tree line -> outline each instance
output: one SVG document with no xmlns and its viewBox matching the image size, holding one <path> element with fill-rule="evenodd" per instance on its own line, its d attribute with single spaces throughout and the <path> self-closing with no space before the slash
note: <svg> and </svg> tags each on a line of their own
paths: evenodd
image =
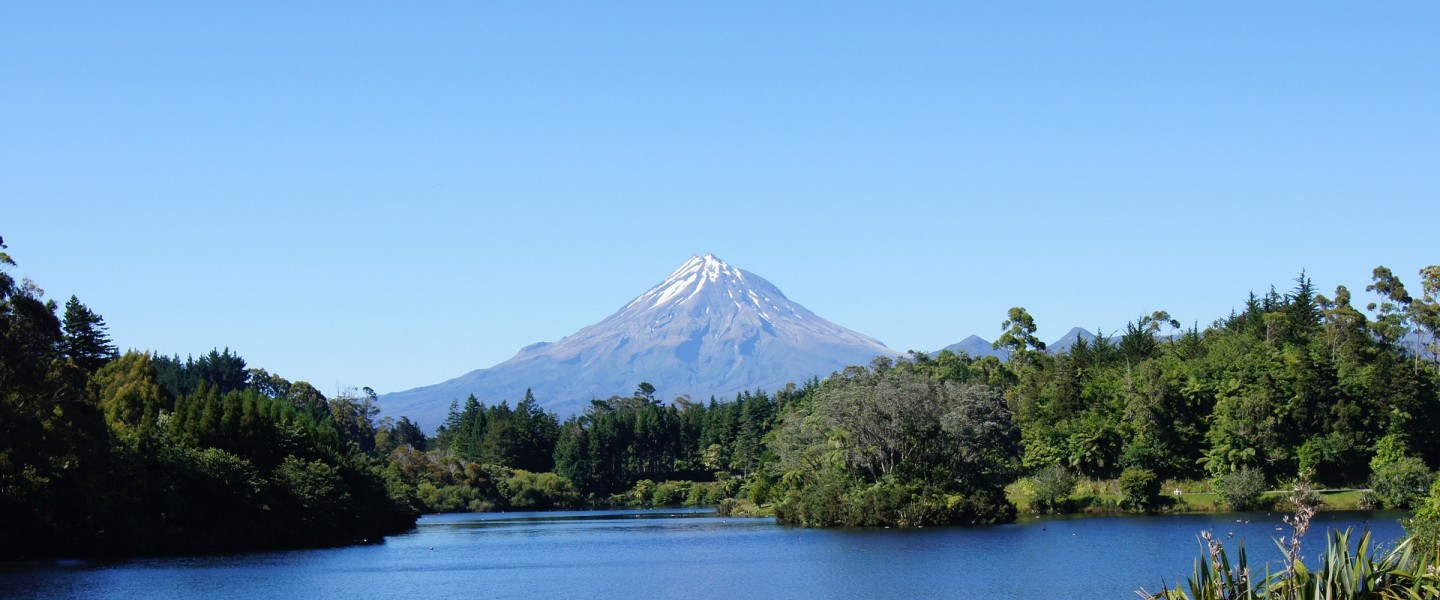
<svg viewBox="0 0 1440 600">
<path fill-rule="evenodd" d="M 371 540 L 412 527 L 421 508 L 411 488 L 385 471 L 383 463 L 361 449 L 376 438 L 347 425 L 364 420 L 365 407 L 373 398 L 325 398 L 298 384 L 279 394 L 229 350 L 183 361 L 136 352 L 120 355 L 107 334 L 104 319 L 72 296 L 62 312 L 31 279 L 15 280 L 7 271 L 16 265 L 0 241 L 0 464 L 0 558 L 70 555 L 115 555 L 234 550 L 334 544 Z"/>
<path fill-rule="evenodd" d="M 720 505 L 723 509 L 768 507 L 780 521 L 808 526 L 925 525 L 1008 521 L 1016 514 L 1005 487 L 1023 476 L 1052 491 L 1031 507 L 1057 508 L 1076 477 L 1118 480 L 1132 509 L 1153 509 L 1161 480 L 1210 480 L 1219 491 L 1276 484 L 1303 475 L 1325 485 L 1371 487 L 1383 506 L 1412 506 L 1423 499 L 1439 457 L 1440 266 L 1423 269 L 1420 294 L 1412 296 L 1394 273 L 1380 267 L 1367 288 L 1378 300 L 1360 311 L 1344 286 L 1326 298 L 1301 274 L 1290 291 L 1248 296 L 1237 310 L 1205 327 L 1184 328 L 1164 310 L 1142 315 L 1118 331 L 1050 353 L 1035 336 L 1036 320 L 1021 306 L 1008 311 L 996 346 L 1009 350 L 1008 360 L 943 352 L 886 358 L 772 392 L 757 390 L 726 399 L 664 401 L 648 382 L 629 395 L 593 400 L 583 413 L 560 419 L 527 390 L 516 404 L 459 398 L 432 436 L 404 416 L 382 418 L 372 389 L 347 389 L 328 397 L 311 385 L 252 367 L 228 348 L 186 358 L 115 350 L 100 316 L 72 297 L 62 312 L 34 282 L 0 274 L 0 510 L 21 517 L 0 522 L 0 551 L 6 556 L 218 550 L 337 543 L 367 539 L 411 527 L 420 512 L 533 509 L 591 506 Z"/>
<path fill-rule="evenodd" d="M 1361 310 L 1343 285 L 1327 298 L 1301 273 L 1291 290 L 1248 295 L 1238 309 L 1204 327 L 1186 327 L 1162 309 L 1139 317 L 1118 330 L 1052 353 L 1034 335 L 1037 321 L 1022 306 L 1009 310 L 996 346 L 1009 350 L 1008 360 L 948 352 L 884 358 L 771 394 L 758 390 L 726 402 L 660 401 L 647 383 L 628 396 L 594 401 L 585 412 L 562 421 L 526 410 L 544 426 L 514 424 L 507 404 L 487 408 L 472 399 L 442 427 L 441 439 L 484 426 L 490 440 L 437 444 L 434 451 L 472 461 L 506 463 L 504 431 L 528 428 L 554 436 L 553 452 L 532 444 L 528 467 L 553 469 L 570 496 L 594 505 L 610 502 L 650 503 L 675 498 L 675 484 L 684 484 L 687 499 L 716 494 L 772 506 L 782 521 L 818 525 L 913 524 L 998 521 L 1014 517 L 1003 488 L 1020 477 L 1063 488 L 1038 503 L 1040 509 L 1061 508 L 1065 484 L 1081 477 L 1116 481 L 1125 494 L 1125 509 L 1157 509 L 1161 481 L 1204 481 L 1235 508 L 1245 508 L 1262 491 L 1302 477 L 1324 486 L 1371 488 L 1375 505 L 1407 508 L 1424 498 L 1440 454 L 1438 294 L 1440 267 L 1422 269 L 1419 293 L 1412 296 L 1393 272 L 1380 266 L 1365 289 L 1377 298 Z"/>
</svg>

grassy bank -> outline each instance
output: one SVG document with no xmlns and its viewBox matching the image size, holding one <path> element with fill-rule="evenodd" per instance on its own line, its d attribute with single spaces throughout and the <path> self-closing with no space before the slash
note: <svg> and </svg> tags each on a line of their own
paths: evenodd
<svg viewBox="0 0 1440 600">
<path fill-rule="evenodd" d="M 1232 512 L 1218 493 L 1210 490 L 1208 482 L 1186 481 L 1166 481 L 1154 510 L 1138 510 L 1125 507 L 1125 496 L 1116 480 L 1082 480 L 1076 485 L 1075 490 L 1060 503 L 1060 510 L 1047 512 L 1137 514 L 1155 512 L 1174 514 L 1195 514 Z M 1375 508 L 1366 489 L 1317 490 L 1319 504 L 1327 510 L 1363 510 Z M 1016 504 L 1021 514 L 1036 514 L 1046 512 L 1036 508 L 1035 495 L 1031 482 L 1022 479 L 1006 487 L 1007 497 Z M 1277 490 L 1264 492 L 1253 510 L 1268 511 L 1272 510 L 1291 511 L 1290 492 Z"/>
</svg>

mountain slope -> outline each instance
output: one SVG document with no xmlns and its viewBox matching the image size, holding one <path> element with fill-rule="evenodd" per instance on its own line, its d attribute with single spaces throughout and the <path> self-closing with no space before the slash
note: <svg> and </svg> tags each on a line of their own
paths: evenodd
<svg viewBox="0 0 1440 600">
<path fill-rule="evenodd" d="M 442 422 L 451 400 L 462 400 L 472 393 L 483 402 L 517 401 L 529 387 L 543 406 L 564 416 L 582 410 L 591 399 L 631 393 L 642 380 L 656 386 L 658 397 L 671 398 L 685 393 L 700 401 L 713 395 L 722 399 L 759 388 L 771 390 L 815 376 L 823 377 L 852 364 L 866 364 L 877 355 L 898 355 L 879 341 L 829 322 L 789 299 L 769 281 L 708 255 L 693 257 L 663 281 L 605 319 L 556 342 L 529 345 L 512 358 L 494 367 L 474 371 L 439 384 L 383 395 L 380 404 L 386 414 L 408 416 L 429 431 Z"/>
</svg>

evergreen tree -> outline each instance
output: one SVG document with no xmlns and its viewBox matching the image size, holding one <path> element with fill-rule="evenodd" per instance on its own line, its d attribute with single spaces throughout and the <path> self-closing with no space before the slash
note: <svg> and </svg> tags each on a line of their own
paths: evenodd
<svg viewBox="0 0 1440 600">
<path fill-rule="evenodd" d="M 207 383 L 222 393 L 243 389 L 247 386 L 250 374 L 247 370 L 245 361 L 237 354 L 233 354 L 227 346 L 223 352 L 213 349 L 208 353 L 202 356 L 190 367 L 197 379 Z"/>
<path fill-rule="evenodd" d="M 72 295 L 65 305 L 63 324 L 64 338 L 62 344 L 62 352 L 84 370 L 91 373 L 118 357 L 118 352 L 108 336 L 103 318 L 79 302 L 76 296 Z"/>
</svg>

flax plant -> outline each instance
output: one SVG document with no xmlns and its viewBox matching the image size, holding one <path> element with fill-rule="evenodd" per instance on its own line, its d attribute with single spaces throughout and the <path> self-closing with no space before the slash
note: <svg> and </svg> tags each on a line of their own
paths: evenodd
<svg viewBox="0 0 1440 600">
<path fill-rule="evenodd" d="M 1272 572 L 1267 568 L 1263 577 L 1253 579 L 1243 543 L 1237 546 L 1236 561 L 1232 564 L 1221 542 L 1206 530 L 1199 535 L 1205 556 L 1196 560 L 1194 573 L 1183 586 L 1172 588 L 1164 585 L 1159 593 L 1139 592 L 1140 597 L 1153 600 L 1440 600 L 1440 555 L 1434 547 L 1417 548 L 1415 537 L 1406 538 L 1384 554 L 1373 547 L 1370 531 L 1361 532 L 1352 552 L 1351 530 L 1332 532 L 1328 538 L 1320 570 L 1312 572 L 1302 561 L 1300 540 L 1308 530 L 1316 508 L 1303 500 L 1305 490 L 1297 488 L 1296 513 L 1284 520 L 1292 527 L 1292 535 L 1275 540 L 1285 557 L 1284 570 Z"/>
</svg>

